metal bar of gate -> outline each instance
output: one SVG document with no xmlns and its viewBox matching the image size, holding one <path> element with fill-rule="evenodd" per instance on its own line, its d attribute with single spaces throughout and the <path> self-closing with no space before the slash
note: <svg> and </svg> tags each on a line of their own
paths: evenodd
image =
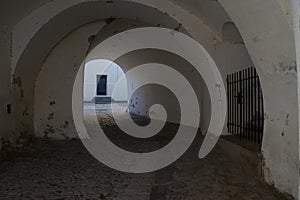
<svg viewBox="0 0 300 200">
<path fill-rule="evenodd" d="M 260 115 L 261 111 L 261 104 L 260 89 L 260 83 L 258 78 L 257 77 L 258 81 L 258 90 L 257 88 L 258 94 L 258 111 L 257 113 L 258 117 L 257 115 L 258 121 L 258 129 L 257 127 L 258 135 L 258 144 L 260 144 L 261 140 L 260 142 L 261 128 L 260 130 L 261 124 L 261 115 L 260 117 L 261 113 Z"/>
<path fill-rule="evenodd" d="M 249 136 L 249 127 L 248 129 L 249 125 L 248 126 L 249 118 L 249 93 L 248 95 L 249 87 L 249 80 L 246 80 L 245 98 L 246 102 L 245 104 L 246 120 L 246 134 L 245 138 L 248 138 Z M 250 74 L 249 72 L 249 68 L 247 69 L 246 70 L 246 77 L 248 78 Z"/>
<path fill-rule="evenodd" d="M 249 96 L 248 93 L 249 79 L 248 81 L 249 75 L 249 68 L 245 70 L 246 75 L 247 79 L 245 82 L 245 88 L 244 92 L 245 91 L 244 95 L 245 103 L 244 107 L 245 111 L 245 126 L 244 124 L 245 128 L 245 138 L 248 138 L 249 133 L 248 126 L 249 117 L 248 114 L 249 113 L 248 110 L 249 98 L 248 100 Z"/>
<path fill-rule="evenodd" d="M 232 85 L 232 95 L 231 93 L 232 97 L 232 110 L 233 108 L 232 115 L 232 119 L 231 123 L 232 127 L 232 134 L 235 134 L 235 125 L 234 127 L 235 121 L 235 109 L 236 111 L 235 106 L 235 97 L 234 99 L 235 91 L 235 84 L 233 84 L 233 83 L 235 79 L 235 74 L 232 74 L 232 82 L 233 80 Z"/>
<path fill-rule="evenodd" d="M 253 139 L 252 141 L 256 142 L 256 139 L 257 135 L 255 127 L 256 125 L 255 110 L 256 112 L 256 88 L 255 90 L 256 85 L 256 81 L 255 72 L 253 68 L 253 88 L 252 86 L 253 92 L 253 109 L 252 107 L 253 112 L 252 116 L 253 120 L 252 119 L 253 131 Z"/>
<path fill-rule="evenodd" d="M 236 94 L 237 98 L 237 102 L 238 101 L 237 105 L 238 113 L 238 124 L 237 122 L 239 136 L 242 137 L 241 132 L 241 107 L 240 101 L 241 99 L 240 100 L 241 84 L 241 71 L 239 71 L 238 74 L 238 85 L 237 96 Z"/>
<path fill-rule="evenodd" d="M 233 133 L 233 113 L 234 112 L 233 108 L 234 110 L 233 105 L 234 105 L 233 102 L 233 96 L 232 98 L 233 92 L 233 82 L 232 84 L 233 80 L 233 74 L 231 74 L 230 79 L 231 80 L 230 87 L 230 100 L 231 98 L 230 103 L 231 107 L 231 111 L 230 116 L 231 114 L 230 121 L 230 133 Z"/>
<path fill-rule="evenodd" d="M 254 93 L 253 88 L 254 84 L 254 80 L 255 79 L 251 78 L 251 103 L 250 115 L 251 117 L 250 122 L 251 132 L 250 137 L 250 141 L 253 141 L 253 139 L 255 132 L 254 134 L 253 123 L 253 110 L 254 106 L 253 95 Z M 254 74 L 253 72 L 253 68 L 251 68 L 251 76 L 252 78 Z"/>
<path fill-rule="evenodd" d="M 231 109 L 229 108 L 231 108 L 230 103 L 230 80 L 228 75 L 226 79 L 227 83 L 227 98 L 228 108 L 228 112 L 230 112 Z M 227 123 L 227 128 L 229 131 L 230 133 L 230 124 L 229 126 L 230 122 L 230 114 L 229 114 L 227 120 L 228 120 Z"/>
<path fill-rule="evenodd" d="M 231 101 L 230 99 L 231 109 L 233 110 L 231 110 L 230 125 L 231 129 L 230 133 L 234 133 L 233 121 L 234 117 L 233 119 L 234 113 L 233 107 L 234 103 L 233 94 L 234 89 L 233 86 L 234 88 L 233 82 L 234 78 L 233 80 L 233 74 L 231 74 L 230 81 L 231 79 L 230 88 L 231 91 L 230 92 L 230 97 Z"/>
<path fill-rule="evenodd" d="M 244 129 L 243 125 L 244 121 L 244 117 L 243 102 L 243 88 L 244 76 L 244 72 L 242 69 L 241 73 L 240 88 L 240 105 L 241 123 L 240 122 L 241 130 L 241 137 L 244 138 Z"/>
<path fill-rule="evenodd" d="M 256 128 L 256 106 L 257 102 L 256 95 L 256 81 L 255 70 L 253 67 L 253 85 L 254 83 L 253 90 L 253 104 L 254 102 L 253 109 L 253 115 L 252 113 L 253 121 L 253 133 L 254 131 L 253 139 L 252 141 L 256 142 L 257 135 Z"/>
<path fill-rule="evenodd" d="M 246 70 L 243 70 L 243 79 L 242 86 L 243 90 L 242 88 L 243 93 L 241 94 L 243 95 L 242 102 L 243 100 L 242 104 L 243 110 L 242 108 L 243 112 L 243 119 L 242 123 L 243 131 L 243 138 L 245 138 L 246 134 L 245 124 L 246 120 L 245 104 L 245 93 L 246 89 L 245 91 L 246 74 Z"/>
<path fill-rule="evenodd" d="M 254 72 L 253 77 L 254 84 L 253 87 L 254 96 L 253 98 L 254 102 L 252 103 L 254 103 L 253 107 L 254 105 L 253 110 L 253 130 L 254 132 L 253 137 L 253 141 L 256 142 L 257 135 L 256 126 L 256 105 L 257 101 L 256 96 L 256 76 Z M 253 67 L 253 71 L 255 72 L 255 70 Z"/>
<path fill-rule="evenodd" d="M 234 124 L 237 124 L 237 100 L 238 99 L 234 98 Z M 237 86 L 238 85 L 234 84 L 235 89 L 234 90 L 234 96 L 236 96 Z M 234 133 L 236 136 L 237 132 L 237 126 L 234 126 Z M 237 75 L 235 72 L 234 77 L 234 81 L 238 80 L 237 79 Z"/>
<path fill-rule="evenodd" d="M 239 111 L 238 98 L 237 98 L 239 90 L 239 85 L 238 80 L 239 82 L 239 75 L 237 71 L 236 76 L 236 82 L 237 80 L 236 89 L 236 93 L 235 97 L 236 101 L 236 121 L 237 119 L 236 123 L 237 129 L 237 133 L 239 136 Z"/>
</svg>

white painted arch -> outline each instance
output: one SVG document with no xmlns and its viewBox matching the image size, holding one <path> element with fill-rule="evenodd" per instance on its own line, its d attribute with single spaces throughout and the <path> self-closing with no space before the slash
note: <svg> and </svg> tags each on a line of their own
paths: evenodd
<svg viewBox="0 0 300 200">
<path fill-rule="evenodd" d="M 256 0 L 254 1 L 222 0 L 220 2 L 223 6 L 240 31 L 252 59 L 261 78 L 265 101 L 266 121 L 265 135 L 263 143 L 263 153 L 265 160 L 266 181 L 272 183 L 281 190 L 287 192 L 296 196 L 298 190 L 296 178 L 294 174 L 298 174 L 299 163 L 298 158 L 298 135 L 299 130 L 298 125 L 298 115 L 297 110 L 298 106 L 297 95 L 293 91 L 297 90 L 297 80 L 295 68 L 296 66 L 295 43 L 293 30 L 289 20 L 284 12 L 289 6 L 282 6 L 279 1 L 271 0 L 262 1 Z M 31 49 L 26 54 L 26 49 L 32 45 L 37 35 L 43 31 L 47 31 L 44 25 L 48 25 L 52 23 L 55 15 L 67 13 L 68 8 L 74 6 L 74 1 L 64 1 L 63 6 L 59 4 L 60 1 L 54 1 L 43 6 L 36 10 L 35 20 L 31 20 L 24 22 L 25 27 L 16 25 L 13 30 L 13 67 L 12 74 L 15 75 L 15 83 L 21 77 L 23 90 L 18 89 L 18 86 L 14 86 L 15 95 L 18 96 L 24 92 L 25 96 L 25 100 L 21 103 L 15 102 L 16 110 L 22 113 L 26 107 L 32 110 L 33 94 L 32 86 L 34 82 L 34 78 L 38 72 L 40 63 L 45 55 L 40 55 L 40 61 L 33 63 L 29 62 L 30 56 Z M 213 52 L 214 46 L 214 41 L 220 41 L 220 39 L 198 18 L 176 4 L 165 1 L 134 1 L 155 8 L 167 13 L 181 23 L 186 30 L 207 49 L 208 52 Z M 17 125 L 19 120 L 30 127 L 32 123 L 31 117 L 20 117 L 16 116 Z M 56 40 L 51 40 L 49 44 L 52 48 L 55 42 L 63 36 L 59 33 Z M 37 67 L 32 71 L 25 67 L 32 65 Z M 84 23 L 81 21 L 73 24 L 73 28 L 78 27 L 78 23 Z M 57 30 L 58 26 L 53 26 L 50 30 Z M 79 5 L 84 7 L 83 3 L 78 1 Z M 25 40 L 18 40 L 24 36 Z M 14 71 L 14 65 L 18 66 Z M 286 120 L 290 121 L 286 126 Z M 64 30 L 66 33 L 71 30 Z M 48 6 L 53 6 L 51 10 Z M 67 20 L 67 15 L 63 17 Z M 37 23 L 38 19 L 43 19 Z M 61 7 L 66 8 L 60 10 Z M 32 115 L 31 111 L 28 115 Z"/>
</svg>

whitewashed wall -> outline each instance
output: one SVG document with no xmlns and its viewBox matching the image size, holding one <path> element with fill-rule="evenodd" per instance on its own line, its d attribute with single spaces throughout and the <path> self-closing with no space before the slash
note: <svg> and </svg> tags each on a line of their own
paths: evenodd
<svg viewBox="0 0 300 200">
<path fill-rule="evenodd" d="M 35 90 L 34 121 L 34 127 L 36 136 L 43 137 L 45 136 L 57 139 L 73 138 L 78 136 L 73 120 L 72 111 L 72 91 L 76 75 L 77 75 L 79 66 L 81 66 L 85 56 L 83 52 L 87 51 L 89 47 L 89 43 L 87 39 L 91 34 L 95 34 L 104 26 L 105 22 L 101 21 L 87 25 L 76 30 L 55 47 L 43 65 L 35 83 Z"/>
<path fill-rule="evenodd" d="M 87 63 L 86 63 L 85 67 L 84 78 L 84 101 L 87 102 L 91 102 L 97 95 L 96 91 L 97 89 L 97 75 L 107 75 L 107 94 L 106 96 L 112 97 L 113 89 L 114 91 L 115 86 L 119 85 L 120 89 L 116 91 L 115 92 L 112 100 L 117 101 L 127 101 L 127 83 L 125 79 L 122 79 L 121 82 L 118 82 L 120 79 L 124 74 L 123 70 L 116 64 L 112 62 L 107 60 L 100 59 L 98 60 L 94 60 Z"/>
<path fill-rule="evenodd" d="M 295 39 L 290 22 L 288 0 L 254 0 L 250 1 L 242 0 L 232 0 L 206 1 L 202 0 L 180 1 L 140 0 L 122 1 L 122 5 L 116 3 L 107 5 L 104 1 L 80 0 L 76 1 L 72 0 L 45 0 L 41 1 L 33 0 L 26 4 L 15 0 L 11 0 L 8 7 L 1 3 L 0 8 L 0 20 L 9 27 L 6 35 L 6 27 L 1 27 L 1 66 L 0 70 L 1 92 L 0 101 L 2 114 L 0 118 L 1 132 L 1 138 L 7 137 L 14 138 L 25 132 L 33 134 L 33 121 L 37 122 L 41 119 L 33 115 L 33 109 L 38 101 L 34 101 L 34 88 L 36 77 L 52 49 L 68 34 L 73 30 L 87 23 L 112 16 L 136 19 L 163 26 L 166 21 L 166 16 L 171 16 L 179 22 L 170 24 L 166 27 L 177 28 L 179 23 L 213 55 L 218 43 L 221 42 L 221 28 L 215 24 L 222 24 L 229 19 L 220 17 L 220 8 L 224 7 L 226 11 L 237 26 L 245 42 L 247 50 L 261 77 L 265 100 L 266 118 L 265 134 L 263 144 L 263 156 L 265 163 L 266 180 L 282 191 L 297 196 L 298 186 L 295 174 L 299 174 L 299 141 L 297 83 L 297 78 L 295 62 Z M 63 90 L 55 84 L 50 88 L 57 96 L 59 91 L 64 99 L 57 104 L 55 117 L 60 117 L 60 121 L 56 119 L 58 127 L 64 126 L 65 114 L 71 121 L 70 108 L 61 106 L 70 104 L 69 90 Z M 78 64 L 81 58 L 75 57 L 70 58 L 68 74 L 75 63 Z M 141 12 L 132 12 L 133 1 L 146 6 L 135 9 Z M 64 72 L 67 64 L 63 64 L 54 77 L 58 78 Z M 8 103 L 12 103 L 12 116 L 5 113 Z M 80 49 L 81 53 L 88 49 L 88 44 L 84 42 L 84 48 Z M 293 25 L 298 28 L 298 17 Z M 48 98 L 44 98 L 44 103 L 49 104 Z M 79 40 L 75 40 L 71 46 L 77 44 Z M 74 47 L 69 51 L 74 53 Z M 74 84 L 70 80 L 67 84 Z M 47 78 L 52 77 L 47 73 Z M 84 36 L 82 40 L 88 40 Z M 220 68 L 223 66 L 216 63 Z M 45 104 L 44 110 L 48 109 Z M 12 62 L 18 66 L 11 65 Z"/>
</svg>

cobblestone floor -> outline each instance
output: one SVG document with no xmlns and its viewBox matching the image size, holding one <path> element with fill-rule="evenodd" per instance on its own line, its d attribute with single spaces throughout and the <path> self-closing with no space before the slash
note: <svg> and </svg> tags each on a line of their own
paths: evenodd
<svg viewBox="0 0 300 200">
<path fill-rule="evenodd" d="M 8 159 L 0 161 L 0 199 L 89 199 L 112 200 L 283 200 L 288 199 L 270 187 L 243 171 L 238 163 L 234 163 L 230 157 L 224 153 L 218 145 L 214 149 L 205 159 L 198 159 L 198 153 L 202 138 L 199 134 L 191 147 L 181 158 L 171 165 L 156 172 L 144 174 L 129 174 L 116 171 L 102 164 L 90 155 L 79 140 L 58 141 L 40 140 L 35 141 L 31 148 Z M 148 142 L 142 142 L 135 140 L 129 140 L 120 131 L 111 120 L 110 114 L 104 109 L 98 113 L 100 123 L 105 124 L 105 130 L 110 139 L 121 146 L 133 146 L 135 151 L 144 151 L 153 146 L 158 147 L 168 142 L 176 132 L 177 125 L 167 124 L 162 133 Z"/>
</svg>

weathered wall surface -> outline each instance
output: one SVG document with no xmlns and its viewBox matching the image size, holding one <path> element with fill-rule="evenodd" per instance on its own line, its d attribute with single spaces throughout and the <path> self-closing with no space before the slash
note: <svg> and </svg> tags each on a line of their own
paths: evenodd
<svg viewBox="0 0 300 200">
<path fill-rule="evenodd" d="M 40 136 L 50 136 L 54 138 L 61 138 L 76 137 L 76 130 L 74 129 L 74 125 L 72 121 L 71 98 L 71 93 L 69 96 L 62 92 L 65 90 L 71 92 L 73 88 L 74 79 L 72 79 L 72 73 L 69 73 L 68 70 L 78 70 L 79 65 L 72 64 L 83 61 L 84 57 L 76 56 L 72 56 L 72 49 L 74 48 L 73 43 L 78 43 L 78 48 L 78 52 L 81 47 L 81 56 L 86 56 L 87 52 L 98 42 L 96 38 L 90 45 L 87 50 L 83 51 L 86 48 L 84 44 L 86 44 L 91 36 L 97 35 L 97 31 L 93 33 L 87 32 L 87 39 L 80 38 L 82 43 L 77 42 L 79 38 L 73 39 L 69 39 L 69 36 L 61 42 L 52 50 L 45 61 L 35 84 L 35 97 L 34 112 L 35 132 Z M 177 23 L 166 15 L 157 15 L 157 11 L 155 9 L 153 15 L 158 17 L 154 19 L 148 19 L 151 23 L 156 24 L 160 22 L 159 20 L 164 19 L 161 25 L 172 29 Z M 111 29 L 107 33 L 103 33 L 101 37 L 108 37 L 114 33 L 115 29 Z M 71 52 L 68 58 L 63 56 L 65 51 Z M 136 25 L 129 22 L 127 25 L 125 22 L 125 26 L 135 27 Z M 102 23 L 103 25 L 110 24 L 113 20 L 111 21 L 107 20 Z M 57 88 L 61 91 L 61 95 L 58 95 Z M 101 55 L 96 55 L 95 59 L 99 59 Z M 61 90 L 61 85 L 64 85 L 65 89 Z M 132 16 L 134 19 L 138 16 Z M 56 74 L 60 74 L 61 76 L 56 76 Z M 97 28 L 98 32 L 101 28 Z M 131 12 L 128 9 L 127 12 Z M 78 9 L 74 12 L 78 11 Z"/>
<path fill-rule="evenodd" d="M 166 27 L 174 28 L 183 27 L 197 40 L 202 44 L 215 60 L 219 60 L 214 56 L 217 48 L 219 53 L 224 48 L 219 44 L 222 40 L 220 24 L 231 18 L 240 31 L 252 60 L 260 75 L 264 94 L 266 115 L 265 134 L 263 145 L 263 153 L 265 160 L 265 175 L 267 181 L 273 184 L 283 192 L 287 192 L 296 196 L 298 191 L 296 176 L 299 167 L 298 146 L 299 139 L 298 120 L 297 80 L 296 69 L 295 38 L 292 28 L 297 25 L 298 19 L 294 19 L 294 23 L 291 27 L 289 14 L 291 6 L 288 1 L 260 0 L 249 1 L 239 0 L 219 0 L 226 11 L 221 15 L 217 15 L 213 18 L 209 18 L 211 12 L 198 12 L 198 8 L 206 11 L 206 5 L 216 11 L 222 8 L 215 0 L 211 6 L 209 1 L 201 0 L 174 2 L 155 0 L 145 0 L 136 2 L 158 9 L 155 14 L 152 9 L 145 9 L 141 7 L 133 9 L 139 11 L 137 16 L 131 11 L 133 4 L 122 4 L 114 3 L 108 5 L 85 0 L 71 1 L 52 1 L 47 4 L 32 0 L 29 3 L 18 8 L 12 14 L 5 11 L 0 14 L 6 16 L 0 19 L 11 18 L 8 22 L 8 30 L 13 32 L 13 59 L 10 63 L 8 50 L 10 46 L 6 41 L 11 36 L 1 33 L 1 79 L 7 87 L 2 85 L 0 100 L 1 106 L 1 113 L 6 111 L 6 106 L 11 100 L 13 116 L 1 115 L 0 124 L 4 127 L 1 131 L 1 137 L 17 135 L 22 133 L 33 134 L 34 108 L 34 87 L 36 78 L 50 51 L 69 33 L 80 26 L 100 18 L 106 18 L 114 16 L 138 19 L 142 21 L 149 21 L 157 25 L 165 23 L 164 12 L 175 20 Z M 12 67 L 14 76 L 12 80 L 13 86 L 9 85 L 11 68 L 7 67 L 11 63 L 16 63 Z M 227 66 L 235 66 L 235 63 L 243 65 L 238 61 L 234 61 Z M 11 87 L 13 96 L 9 99 L 9 91 Z M 221 58 L 221 63 L 217 63 L 221 70 L 223 61 Z M 14 119 L 12 126 L 6 125 Z M 238 50 L 238 44 L 232 48 Z M 63 124 L 57 123 L 58 128 Z M 4 26 L 0 30 L 7 30 Z M 81 2 L 90 2 L 85 5 Z M 37 8 L 35 13 L 30 12 Z M 244 63 L 250 63 L 249 59 Z M 25 21 L 21 21 L 26 16 Z"/>
<path fill-rule="evenodd" d="M 79 68 L 84 60 L 90 45 L 88 40 L 90 36 L 97 33 L 105 24 L 105 22 L 101 21 L 90 24 L 78 29 L 72 33 L 53 49 L 51 53 L 42 67 L 35 84 L 35 101 L 34 108 L 35 135 L 42 137 L 50 137 L 59 139 L 63 139 L 77 137 L 77 135 L 73 120 L 72 111 L 72 92 L 75 79 Z"/>
<path fill-rule="evenodd" d="M 295 38 L 296 48 L 297 66 L 297 74 L 299 78 L 300 72 L 300 1 L 296 0 L 292 0 L 293 16 L 293 27 Z M 298 121 L 299 119 L 298 124 L 300 124 L 299 109 L 300 103 L 299 105 L 300 99 L 300 79 L 298 78 Z M 300 146 L 300 136 L 298 136 L 298 151 L 299 149 L 298 156 L 298 168 L 300 164 L 300 149 L 299 144 Z M 300 199 L 300 173 L 299 171 L 298 178 L 298 199 Z"/>
<path fill-rule="evenodd" d="M 217 43 L 214 50 L 212 54 L 211 54 L 221 73 L 225 86 L 226 88 L 226 79 L 227 75 L 240 70 L 250 67 L 254 66 L 249 54 L 243 41 L 236 40 L 226 41 L 224 38 L 222 43 Z M 209 95 L 207 89 L 204 84 L 203 88 L 202 101 L 202 113 L 203 117 L 201 120 L 201 132 L 205 133 L 210 122 L 209 118 L 210 114 L 210 102 Z M 228 134 L 227 127 L 227 120 L 223 129 L 222 135 Z"/>
<path fill-rule="evenodd" d="M 127 76 L 128 86 L 128 97 L 130 97 L 128 101 L 129 105 L 129 111 L 133 114 L 144 116 L 148 116 L 150 107 L 155 104 L 162 104 L 168 113 L 168 121 L 178 123 L 180 119 L 180 108 L 177 100 L 173 93 L 166 88 L 156 85 L 149 85 L 141 88 L 135 91 L 138 80 L 143 80 L 147 74 L 138 74 L 137 77 L 131 77 Z M 160 63 L 172 67 L 184 75 L 191 83 L 194 87 L 194 89 L 198 96 L 199 101 L 199 105 L 201 105 L 201 95 L 202 85 L 200 84 L 202 79 L 195 71 L 191 65 L 183 59 L 181 59 L 176 55 L 161 50 L 146 49 L 128 53 L 114 61 L 120 66 L 121 66 L 125 73 L 136 66 L 149 63 Z M 92 47 L 94 47 L 108 37 L 120 32 L 137 27 L 143 27 L 148 25 L 147 23 L 130 20 L 118 19 L 113 22 L 102 29 L 95 37 Z M 87 58 L 92 60 L 102 55 L 96 51 L 90 54 Z"/>
<path fill-rule="evenodd" d="M 189 5 L 185 4 L 182 5 L 177 2 L 148 1 L 138 2 L 156 9 L 156 13 L 145 7 L 137 7 L 133 4 L 121 3 L 117 1 L 112 4 L 100 2 L 80 0 L 76 1 L 62 1 L 40 2 L 32 0 L 30 7 L 19 8 L 19 12 L 14 12 L 14 16 L 11 19 L 11 24 L 18 22 L 13 30 L 13 51 L 12 68 L 15 69 L 18 58 L 22 55 L 22 51 L 37 32 L 55 15 L 59 16 L 58 20 L 62 26 L 57 29 L 53 27 L 55 20 L 52 20 L 52 27 L 47 28 L 53 32 L 50 39 L 48 34 L 47 39 L 48 44 L 40 44 L 27 51 L 32 52 L 39 46 L 44 45 L 43 51 L 36 53 L 36 57 L 40 57 L 40 63 L 44 60 L 48 52 L 53 46 L 49 46 L 49 44 L 59 42 L 58 37 L 62 37 L 68 33 L 72 29 L 76 28 L 75 23 L 78 25 L 100 18 L 104 18 L 108 16 L 132 18 L 136 18 L 143 21 L 149 21 L 158 26 L 164 26 L 170 28 L 187 29 L 189 33 L 205 47 L 208 52 L 212 53 L 215 48 L 215 44 L 221 41 L 222 29 L 222 24 L 230 20 L 226 13 L 217 2 L 206 1 L 204 4 L 195 2 Z M 33 88 L 27 88 L 28 83 L 23 83 L 23 88 L 14 87 L 15 97 L 25 93 L 25 103 L 15 103 L 16 110 L 21 110 L 17 115 L 18 121 L 22 121 L 22 124 L 32 123 L 33 116 L 32 111 L 34 106 L 30 105 Z M 23 77 L 16 75 L 18 80 L 25 82 L 32 82 L 39 68 L 37 68 L 32 75 L 25 75 Z M 25 130 L 25 128 L 17 123 L 17 127 L 16 132 L 33 132 L 32 128 Z M 37 66 L 41 64 L 26 62 L 18 65 Z M 64 12 L 67 14 L 61 15 L 57 15 L 62 11 L 72 7 L 72 11 Z M 166 16 L 171 16 L 179 22 L 167 20 Z M 29 70 L 21 71 L 14 74 L 26 74 Z M 142 11 L 135 14 L 130 12 L 131 9 Z M 84 8 L 89 10 L 89 15 L 83 14 L 80 12 L 85 12 Z M 205 15 L 199 15 L 199 8 Z M 208 110 L 201 115 L 210 114 Z M 4 10 L 3 15 L 9 15 Z M 78 6 L 76 7 L 79 3 L 84 9 Z M 189 12 L 192 7 L 194 12 Z M 54 32 L 54 30 L 60 30 L 60 32 Z M 22 116 L 22 112 L 27 115 Z M 166 14 L 160 14 L 160 11 Z M 216 15 L 211 13 L 219 13 Z M 82 4 L 86 2 L 89 4 Z M 30 15 L 26 16 L 28 12 Z M 76 19 L 79 15 L 80 18 Z M 98 11 L 103 10 L 103 12 Z"/>
<path fill-rule="evenodd" d="M 54 48 L 44 64 L 37 78 L 35 85 L 35 108 L 34 112 L 35 122 L 35 131 L 37 135 L 41 137 L 46 136 L 59 139 L 68 138 L 77 136 L 74 124 L 72 118 L 71 97 L 73 85 L 76 73 L 80 64 L 79 62 L 85 58 L 83 57 L 88 50 L 88 39 L 90 35 L 94 35 L 103 27 L 94 25 L 87 25 L 87 27 L 83 27 L 77 30 L 64 39 L 61 43 Z M 200 99 L 201 85 L 199 84 L 200 76 L 195 73 L 192 66 L 182 59 L 178 59 L 175 55 L 160 51 L 147 50 L 140 53 L 139 52 L 124 56 L 125 59 L 121 58 L 115 62 L 123 67 L 121 68 L 126 71 L 137 65 L 151 62 L 158 63 L 163 63 L 175 68 L 187 77 L 191 82 L 198 94 Z M 147 116 L 149 107 L 156 103 L 160 103 L 165 106 L 169 116 L 169 121 L 175 122 L 179 122 L 180 108 L 176 99 L 173 95 L 164 88 L 156 86 L 152 86 L 143 88 L 135 93 L 131 98 L 129 105 L 132 113 Z M 114 22 L 104 30 L 107 33 L 102 34 L 103 32 L 98 33 L 93 43 L 101 41 L 97 36 L 102 37 L 107 34 L 111 35 L 120 29 L 121 25 L 117 26 L 119 23 Z M 148 74 L 141 74 L 137 77 L 129 77 L 129 85 L 135 85 L 135 78 L 141 79 Z M 133 22 L 128 24 L 128 28 L 133 27 Z M 128 91 L 130 95 L 133 91 L 131 87 Z M 120 20 L 123 25 L 127 20 Z M 95 57 L 101 58 L 101 55 L 95 55 Z M 105 23 L 99 23 L 103 26 Z M 80 43 L 75 41 L 81 41 Z"/>
<path fill-rule="evenodd" d="M 271 0 L 261 1 L 257 0 L 253 1 L 225 0 L 220 0 L 221 3 L 240 31 L 252 59 L 257 69 L 261 79 L 264 97 L 265 117 L 265 126 L 262 150 L 265 164 L 264 168 L 265 178 L 268 182 L 273 184 L 282 191 L 292 194 L 296 198 L 298 190 L 298 181 L 296 175 L 299 169 L 298 156 L 298 138 L 299 134 L 298 123 L 298 110 L 297 95 L 295 91 L 297 91 L 297 82 L 295 46 L 293 31 L 286 17 L 286 13 L 282 9 L 281 5 L 276 1 Z"/>
<path fill-rule="evenodd" d="M 166 88 L 161 86 L 155 85 L 144 87 L 135 91 L 139 79 L 143 80 L 148 74 L 138 74 L 138 77 L 128 77 L 129 85 L 128 83 L 129 94 L 133 94 L 129 100 L 129 108 L 131 112 L 138 115 L 147 116 L 149 111 L 150 107 L 155 104 L 159 104 L 163 105 L 167 112 L 168 116 L 168 121 L 176 123 L 180 123 L 180 106 L 178 101 L 172 92 Z M 147 49 L 147 50 L 132 52 L 125 55 L 117 60 L 116 62 L 120 64 L 126 71 L 131 69 L 136 66 L 151 63 L 159 63 L 164 65 L 169 66 L 176 70 L 186 78 L 190 83 L 198 98 L 198 104 L 201 105 L 202 98 L 201 94 L 203 85 L 200 83 L 203 82 L 202 77 L 198 74 L 192 65 L 185 60 L 181 58 L 174 54 L 165 51 L 159 50 L 155 50 Z M 182 91 L 180 95 L 187 97 L 186 91 Z"/>
<path fill-rule="evenodd" d="M 0 135 L 0 150 L 3 145 L 5 146 L 9 140 L 10 141 L 13 142 L 14 140 L 15 139 L 11 129 L 11 124 L 12 116 L 11 118 L 12 113 L 10 99 L 10 84 L 11 80 L 10 57 L 11 34 L 11 32 L 10 28 L 4 25 L 2 27 L 0 24 L 0 81 L 0 128 L 1 126 Z"/>
<path fill-rule="evenodd" d="M 130 7 L 125 4 L 120 5 L 117 3 L 108 6 L 105 4 L 97 2 L 98 3 L 90 7 L 89 12 L 90 16 L 79 20 L 73 19 L 77 16 L 83 16 L 80 13 L 82 9 L 73 8 L 72 21 L 82 24 L 84 21 L 91 20 L 96 17 L 96 14 L 92 12 L 97 10 L 98 19 L 99 17 L 99 10 L 103 8 L 104 12 L 100 12 L 102 16 L 113 16 L 108 12 L 114 13 L 114 16 L 123 16 L 135 18 L 142 20 L 150 21 L 155 25 L 173 28 L 178 28 L 179 30 L 183 27 L 187 29 L 193 36 L 196 39 L 210 52 L 214 50 L 214 45 L 220 38 L 217 34 L 213 33 L 207 25 L 203 21 L 174 4 L 165 3 L 158 8 L 162 11 L 167 12 L 166 16 L 171 15 L 184 25 L 182 26 L 177 21 L 164 20 L 165 16 L 160 14 L 160 12 L 153 13 L 144 8 L 137 8 L 134 10 L 145 10 L 142 12 L 136 14 L 139 16 L 132 16 L 133 13 L 127 10 L 134 9 L 132 4 Z M 43 6 L 32 14 L 32 16 L 25 19 L 18 23 L 14 30 L 14 44 L 15 50 L 13 54 L 14 60 L 16 61 L 21 54 L 22 50 L 28 43 L 30 39 L 51 16 L 57 14 L 68 6 L 75 5 L 74 1 L 70 2 L 53 1 L 48 5 Z M 22 120 L 30 123 L 32 116 L 31 112 L 32 106 L 26 103 L 18 110 L 24 110 L 29 113 L 27 119 Z M 150 1 L 145 4 L 154 7 L 158 4 L 157 3 Z M 71 11 L 68 11 L 63 17 L 67 20 Z M 27 89 L 22 88 L 23 93 L 28 93 L 24 90 L 28 90 L 28 92 L 33 89 Z M 20 30 L 26 30 L 26 34 L 17 35 L 23 31 Z M 120 7 L 122 7 L 122 12 L 116 12 Z M 62 16 L 60 16 L 60 22 L 62 22 Z M 69 30 L 72 24 L 68 24 Z M 32 102 L 29 98 L 27 101 Z M 35 64 L 29 64 L 33 65 L 39 66 Z M 66 29 L 65 26 L 62 30 Z M 77 15 L 73 14 L 77 12 Z M 24 71 L 19 73 L 25 73 Z M 31 128 L 28 132 L 31 132 Z M 88 5 L 93 5 L 89 3 Z M 34 77 L 35 75 L 30 76 Z M 55 30 L 57 29 L 51 28 Z M 27 37 L 20 37 L 25 36 Z"/>
<path fill-rule="evenodd" d="M 34 12 L 32 16 L 20 22 L 20 26 L 16 25 L 15 31 L 19 29 L 23 31 L 25 36 L 23 40 L 19 39 L 23 35 L 14 33 L 17 38 L 14 38 L 14 46 L 22 48 L 30 41 L 29 45 L 26 47 L 19 60 L 15 62 L 18 66 L 14 72 L 14 75 L 17 80 L 21 80 L 22 85 L 14 85 L 13 90 L 14 100 L 18 96 L 22 96 L 22 101 L 18 101 L 14 102 L 14 107 L 16 107 L 16 111 L 15 115 L 16 121 L 15 131 L 19 133 L 33 133 L 33 98 L 35 78 L 48 55 L 58 42 L 70 32 L 79 26 L 98 19 L 103 19 L 110 18 L 108 22 L 112 19 L 111 16 L 120 17 L 124 17 L 149 21 L 152 24 L 164 26 L 171 28 L 178 27 L 178 23 L 167 15 L 158 11 L 158 10 L 150 8 L 137 4 L 131 4 L 129 5 L 125 2 L 114 3 L 113 5 L 98 1 L 93 3 L 89 2 L 72 7 L 64 12 L 56 16 L 52 20 L 47 21 L 57 13 L 57 9 L 61 9 L 59 1 L 55 2 L 52 2 L 51 5 L 55 11 L 46 9 L 49 7 L 41 7 L 39 11 Z M 143 10 L 144 12 L 135 13 L 131 12 L 131 9 L 138 10 Z M 14 58 L 18 58 L 19 53 L 14 52 Z M 89 10 L 89 15 L 86 16 L 85 9 Z M 43 24 L 39 21 L 42 19 L 47 24 Z M 31 19 L 34 19 L 28 23 L 23 22 Z M 51 31 L 51 35 L 47 34 Z M 37 30 L 39 32 L 35 34 Z"/>
</svg>

